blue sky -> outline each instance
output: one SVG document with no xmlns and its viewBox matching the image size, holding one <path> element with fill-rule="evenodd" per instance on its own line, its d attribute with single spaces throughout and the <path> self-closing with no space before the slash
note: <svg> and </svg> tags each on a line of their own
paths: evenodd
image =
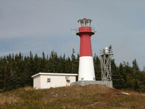
<svg viewBox="0 0 145 109">
<path fill-rule="evenodd" d="M 145 65 L 145 49 L 144 51 L 145 43 L 144 44 L 145 36 L 145 0 L 22 0 L 0 0 L 0 56 L 5 56 L 11 53 L 15 54 L 21 52 L 24 56 L 29 54 L 31 49 L 33 54 L 38 54 L 41 58 L 43 50 L 48 56 L 52 50 L 56 51 L 59 56 L 65 53 L 66 57 L 71 56 L 72 52 L 72 48 L 75 48 L 76 54 L 79 53 L 80 45 L 80 40 L 79 36 L 76 36 L 76 32 L 71 30 L 72 27 L 74 29 L 78 27 L 78 19 L 87 18 L 92 19 L 92 26 L 96 29 L 97 33 L 91 37 L 92 46 L 93 54 L 100 55 L 100 51 L 111 44 L 113 48 L 114 58 L 117 65 L 121 62 L 125 61 L 126 62 L 128 61 L 130 66 L 132 66 L 132 61 L 136 58 L 141 71 Z"/>
</svg>

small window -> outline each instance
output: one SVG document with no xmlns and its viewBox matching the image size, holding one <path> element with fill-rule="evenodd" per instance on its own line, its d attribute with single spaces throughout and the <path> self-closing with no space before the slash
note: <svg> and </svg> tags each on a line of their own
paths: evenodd
<svg viewBox="0 0 145 109">
<path fill-rule="evenodd" d="M 50 78 L 47 78 L 47 82 L 50 82 Z"/>
<path fill-rule="evenodd" d="M 70 83 L 70 80 L 67 80 L 68 83 Z"/>
</svg>

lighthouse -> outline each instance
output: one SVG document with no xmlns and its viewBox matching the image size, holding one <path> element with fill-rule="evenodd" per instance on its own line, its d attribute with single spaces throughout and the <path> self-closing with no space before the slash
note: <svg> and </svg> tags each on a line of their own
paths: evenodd
<svg viewBox="0 0 145 109">
<path fill-rule="evenodd" d="M 78 81 L 95 81 L 95 75 L 94 66 L 92 54 L 91 40 L 91 36 L 94 35 L 94 32 L 92 31 L 91 22 L 93 20 L 89 19 L 83 18 L 85 19 L 79 19 L 78 21 L 79 25 L 79 29 L 77 33 L 75 34 L 78 35 L 80 38 L 80 53 L 79 62 Z"/>
<path fill-rule="evenodd" d="M 103 81 L 97 80 L 96 82 L 95 76 L 94 65 L 92 52 L 91 41 L 91 36 L 95 34 L 95 30 L 92 26 L 91 24 L 92 20 L 91 19 L 87 19 L 86 18 L 82 19 L 79 19 L 78 21 L 79 25 L 79 29 L 75 29 L 77 30 L 76 35 L 78 35 L 80 38 L 80 51 L 79 64 L 78 77 L 78 81 L 76 82 L 71 83 L 71 86 L 76 85 L 83 86 L 91 84 L 93 84 L 97 85 L 97 84 L 101 85 L 105 85 L 112 88 L 113 87 L 112 82 L 113 81 L 106 81 L 108 80 Z M 108 52 L 107 49 L 106 52 Z"/>
</svg>

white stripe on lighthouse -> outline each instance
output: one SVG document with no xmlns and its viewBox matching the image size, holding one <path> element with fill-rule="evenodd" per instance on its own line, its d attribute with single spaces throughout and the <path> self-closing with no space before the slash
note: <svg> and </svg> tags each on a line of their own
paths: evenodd
<svg viewBox="0 0 145 109">
<path fill-rule="evenodd" d="M 83 56 L 79 58 L 79 74 L 78 81 L 91 81 L 89 80 L 94 81 L 95 81 L 95 75 L 94 68 L 93 57 L 91 56 Z"/>
</svg>

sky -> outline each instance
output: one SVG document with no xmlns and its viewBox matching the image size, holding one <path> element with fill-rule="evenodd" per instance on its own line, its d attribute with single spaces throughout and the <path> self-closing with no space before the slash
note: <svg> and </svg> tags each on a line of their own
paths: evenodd
<svg viewBox="0 0 145 109">
<path fill-rule="evenodd" d="M 59 57 L 65 53 L 66 57 L 71 57 L 73 47 L 75 51 L 75 55 L 79 54 L 80 44 L 80 38 L 76 34 L 75 30 L 71 31 L 71 29 L 75 29 L 78 28 L 78 19 L 88 18 L 92 20 L 92 27 L 94 27 L 97 32 L 91 38 L 92 50 L 93 54 L 100 56 L 100 51 L 106 47 L 112 46 L 114 56 L 112 57 L 117 65 L 117 66 L 124 61 L 129 63 L 130 66 L 132 66 L 132 62 L 135 58 L 141 71 L 145 65 L 145 42 L 145 1 L 143 0 L 0 0 L 0 57 L 6 56 L 13 53 L 18 55 L 20 51 L 24 56 L 29 56 L 31 50 L 33 55 L 37 54 L 40 57 L 42 57 L 42 52 L 49 56 L 52 50 L 56 51 Z"/>
</svg>

